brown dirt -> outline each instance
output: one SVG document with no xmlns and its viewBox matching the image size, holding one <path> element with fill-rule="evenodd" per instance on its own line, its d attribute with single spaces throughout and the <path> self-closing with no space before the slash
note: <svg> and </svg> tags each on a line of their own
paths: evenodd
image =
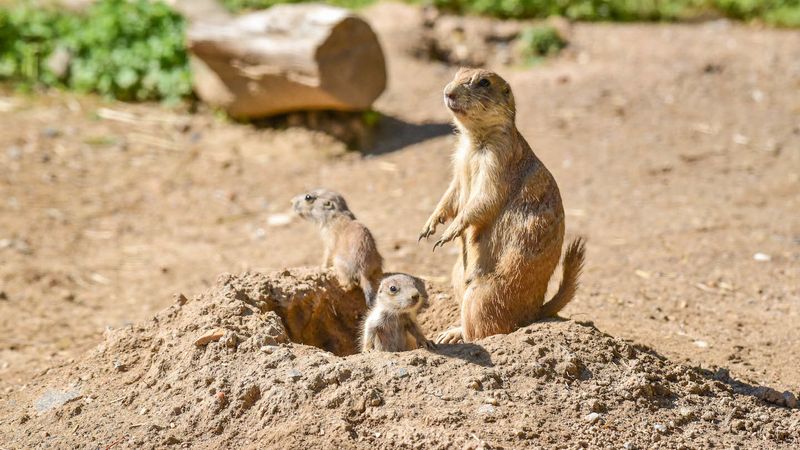
<svg viewBox="0 0 800 450">
<path fill-rule="evenodd" d="M 328 277 L 302 270 L 299 274 L 223 276 L 211 290 L 190 301 L 182 298 L 147 322 L 107 332 L 104 341 L 79 362 L 58 367 L 33 380 L 21 397 L 35 401 L 20 400 L 8 443 L 13 449 L 47 445 L 58 448 L 80 447 L 88 442 L 132 448 L 160 448 L 165 446 L 231 448 L 516 448 L 530 445 L 555 446 L 570 441 L 570 447 L 642 447 L 693 448 L 723 445 L 790 447 L 797 444 L 800 428 L 799 411 L 767 405 L 757 399 L 767 392 L 732 380 L 724 370 L 713 373 L 672 363 L 651 350 L 615 339 L 582 322 L 564 321 L 541 322 L 506 336 L 495 336 L 473 344 L 443 345 L 431 352 L 369 353 L 343 358 L 313 347 L 285 343 L 289 338 L 272 306 L 283 305 L 303 310 L 313 302 L 306 293 L 326 292 L 329 306 L 349 305 L 350 298 L 326 289 Z M 218 340 L 199 344 L 202 337 L 219 328 Z"/>
<path fill-rule="evenodd" d="M 574 25 L 569 52 L 539 67 L 498 67 L 516 89 L 519 127 L 558 180 L 567 210 L 567 233 L 589 236 L 589 259 L 578 296 L 563 315 L 574 320 L 591 320 L 603 333 L 575 322 L 548 322 L 434 355 L 424 352 L 340 357 L 301 345 L 222 347 L 216 343 L 198 350 L 186 327 L 233 319 L 217 310 L 200 320 L 200 305 L 244 301 L 220 295 L 226 284 L 213 285 L 218 273 L 259 272 L 318 264 L 322 252 L 314 228 L 299 221 L 281 225 L 293 194 L 320 185 L 342 192 L 359 218 L 373 230 L 389 269 L 425 276 L 431 282 L 432 306 L 420 318 L 430 335 L 457 322 L 447 283 L 455 248 L 430 253 L 431 244 L 416 244 L 416 235 L 448 182 L 449 153 L 454 143 L 439 93 L 455 68 L 410 58 L 409 38 L 417 23 L 415 8 L 383 3 L 366 12 L 379 34 L 389 59 L 390 87 L 375 107 L 385 115 L 368 156 L 345 152 L 344 145 L 323 134 L 298 128 L 275 130 L 228 123 L 207 112 L 191 114 L 154 105 L 125 105 L 59 93 L 26 98 L 7 92 L 0 100 L 0 409 L 0 448 L 96 443 L 127 448 L 163 445 L 171 436 L 186 446 L 398 446 L 432 448 L 485 443 L 508 448 L 561 445 L 699 447 L 708 443 L 768 448 L 797 445 L 800 412 L 763 403 L 774 393 L 750 385 L 800 392 L 796 353 L 800 345 L 800 103 L 800 36 L 796 32 L 752 28 L 720 22 L 689 25 Z M 248 342 L 273 315 L 241 316 L 240 342 Z M 35 407 L 46 390 L 80 398 L 41 413 Z M 180 291 L 195 299 L 181 308 L 172 306 L 150 321 Z M 598 420 L 585 420 L 597 399 Z M 217 409 L 217 390 L 231 400 Z M 329 383 L 326 373 L 350 373 Z M 622 340 L 652 347 L 661 357 Z M 141 372 L 140 382 L 122 384 Z M 115 358 L 128 370 L 114 368 Z"/>
</svg>

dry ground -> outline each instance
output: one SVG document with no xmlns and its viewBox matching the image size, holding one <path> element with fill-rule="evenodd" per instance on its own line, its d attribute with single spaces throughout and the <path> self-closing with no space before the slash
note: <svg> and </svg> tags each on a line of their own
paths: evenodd
<svg viewBox="0 0 800 450">
<path fill-rule="evenodd" d="M 357 216 L 373 230 L 389 269 L 419 274 L 445 289 L 455 248 L 430 253 L 431 243 L 416 244 L 416 235 L 446 186 L 454 141 L 439 93 L 456 68 L 408 57 L 408 36 L 416 34 L 413 8 L 382 4 L 366 11 L 389 54 L 390 88 L 375 105 L 384 116 L 370 155 L 346 153 L 342 145 L 324 135 L 301 129 L 275 130 L 228 123 L 207 112 L 191 114 L 154 105 L 124 105 L 59 93 L 29 98 L 5 92 L 0 105 L 0 410 L 9 396 L 24 393 L 30 376 L 78 357 L 101 341 L 103 329 L 143 321 L 168 304 L 176 291 L 192 295 L 203 291 L 222 273 L 317 264 L 322 254 L 314 228 L 298 221 L 275 227 L 267 221 L 288 212 L 289 199 L 298 192 L 321 185 L 343 192 Z M 725 366 L 736 379 L 800 392 L 797 353 L 800 341 L 800 33 L 716 23 L 690 25 L 575 25 L 570 50 L 541 66 L 498 68 L 515 89 L 520 129 L 559 182 L 567 211 L 567 234 L 588 236 L 589 258 L 577 298 L 562 315 L 593 323 L 606 334 L 648 345 L 672 360 L 700 367 Z M 107 107 L 123 114 L 97 113 Z M 432 301 L 450 302 L 447 294 Z"/>
</svg>

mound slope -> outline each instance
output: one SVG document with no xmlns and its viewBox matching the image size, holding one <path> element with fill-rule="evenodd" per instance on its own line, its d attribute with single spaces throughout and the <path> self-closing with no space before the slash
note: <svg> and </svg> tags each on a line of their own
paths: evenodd
<svg viewBox="0 0 800 450">
<path fill-rule="evenodd" d="M 190 300 L 182 296 L 147 323 L 108 332 L 105 341 L 82 359 L 39 375 L 12 398 L 13 409 L 1 413 L 0 432 L 7 448 L 68 447 L 159 448 L 165 447 L 290 448 L 695 448 L 715 446 L 754 448 L 795 448 L 800 442 L 800 410 L 791 407 L 795 397 L 731 380 L 723 369 L 714 373 L 673 363 L 648 349 L 610 337 L 590 325 L 566 321 L 541 322 L 504 336 L 496 336 L 471 344 L 440 346 L 436 351 L 358 354 L 345 357 L 291 340 L 314 343 L 345 355 L 353 348 L 354 324 L 363 312 L 361 293 L 343 293 L 327 273 L 298 269 L 274 274 L 224 275 L 209 291 Z M 432 315 L 452 317 L 456 306 L 441 300 L 423 313 L 423 327 L 439 322 Z"/>
</svg>

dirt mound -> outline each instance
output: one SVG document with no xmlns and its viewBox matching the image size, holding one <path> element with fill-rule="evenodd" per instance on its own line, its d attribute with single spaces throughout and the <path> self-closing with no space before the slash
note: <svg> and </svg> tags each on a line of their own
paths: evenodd
<svg viewBox="0 0 800 450">
<path fill-rule="evenodd" d="M 267 274 L 223 275 L 208 292 L 191 300 L 179 295 L 175 303 L 144 324 L 107 332 L 106 340 L 82 360 L 41 373 L 9 403 L 15 406 L 0 419 L 0 431 L 10 448 L 99 446 L 120 448 L 201 447 L 234 448 L 489 448 L 558 447 L 694 448 L 720 444 L 729 446 L 790 448 L 800 443 L 800 410 L 765 403 L 762 398 L 794 407 L 794 396 L 734 382 L 723 369 L 713 373 L 672 363 L 648 349 L 610 337 L 590 325 L 566 321 L 541 322 L 504 336 L 496 336 L 471 344 L 441 346 L 434 351 L 360 354 L 344 357 L 290 340 L 304 340 L 346 354 L 352 349 L 353 325 L 362 312 L 360 293 L 343 293 L 326 273 L 302 270 Z M 429 335 L 453 318 L 456 305 L 439 294 L 421 320 Z"/>
</svg>

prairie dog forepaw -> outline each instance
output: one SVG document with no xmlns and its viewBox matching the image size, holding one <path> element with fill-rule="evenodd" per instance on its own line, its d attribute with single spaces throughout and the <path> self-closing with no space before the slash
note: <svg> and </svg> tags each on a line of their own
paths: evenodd
<svg viewBox="0 0 800 450">
<path fill-rule="evenodd" d="M 437 337 L 436 342 L 438 344 L 453 344 L 463 342 L 463 332 L 461 327 L 455 327 L 442 333 Z"/>
<path fill-rule="evenodd" d="M 429 350 L 436 349 L 436 344 L 431 340 L 425 339 L 417 342 L 418 346 L 418 348 L 424 348 Z"/>
<path fill-rule="evenodd" d="M 420 241 L 424 238 L 426 239 L 435 233 L 438 224 L 443 223 L 443 220 L 436 215 L 434 215 L 430 218 L 429 218 L 422 231 L 419 236 L 418 241 Z"/>
<path fill-rule="evenodd" d="M 439 240 L 434 244 L 433 251 L 456 238 L 462 235 L 466 227 L 460 220 L 456 220 L 445 230 Z"/>
</svg>

